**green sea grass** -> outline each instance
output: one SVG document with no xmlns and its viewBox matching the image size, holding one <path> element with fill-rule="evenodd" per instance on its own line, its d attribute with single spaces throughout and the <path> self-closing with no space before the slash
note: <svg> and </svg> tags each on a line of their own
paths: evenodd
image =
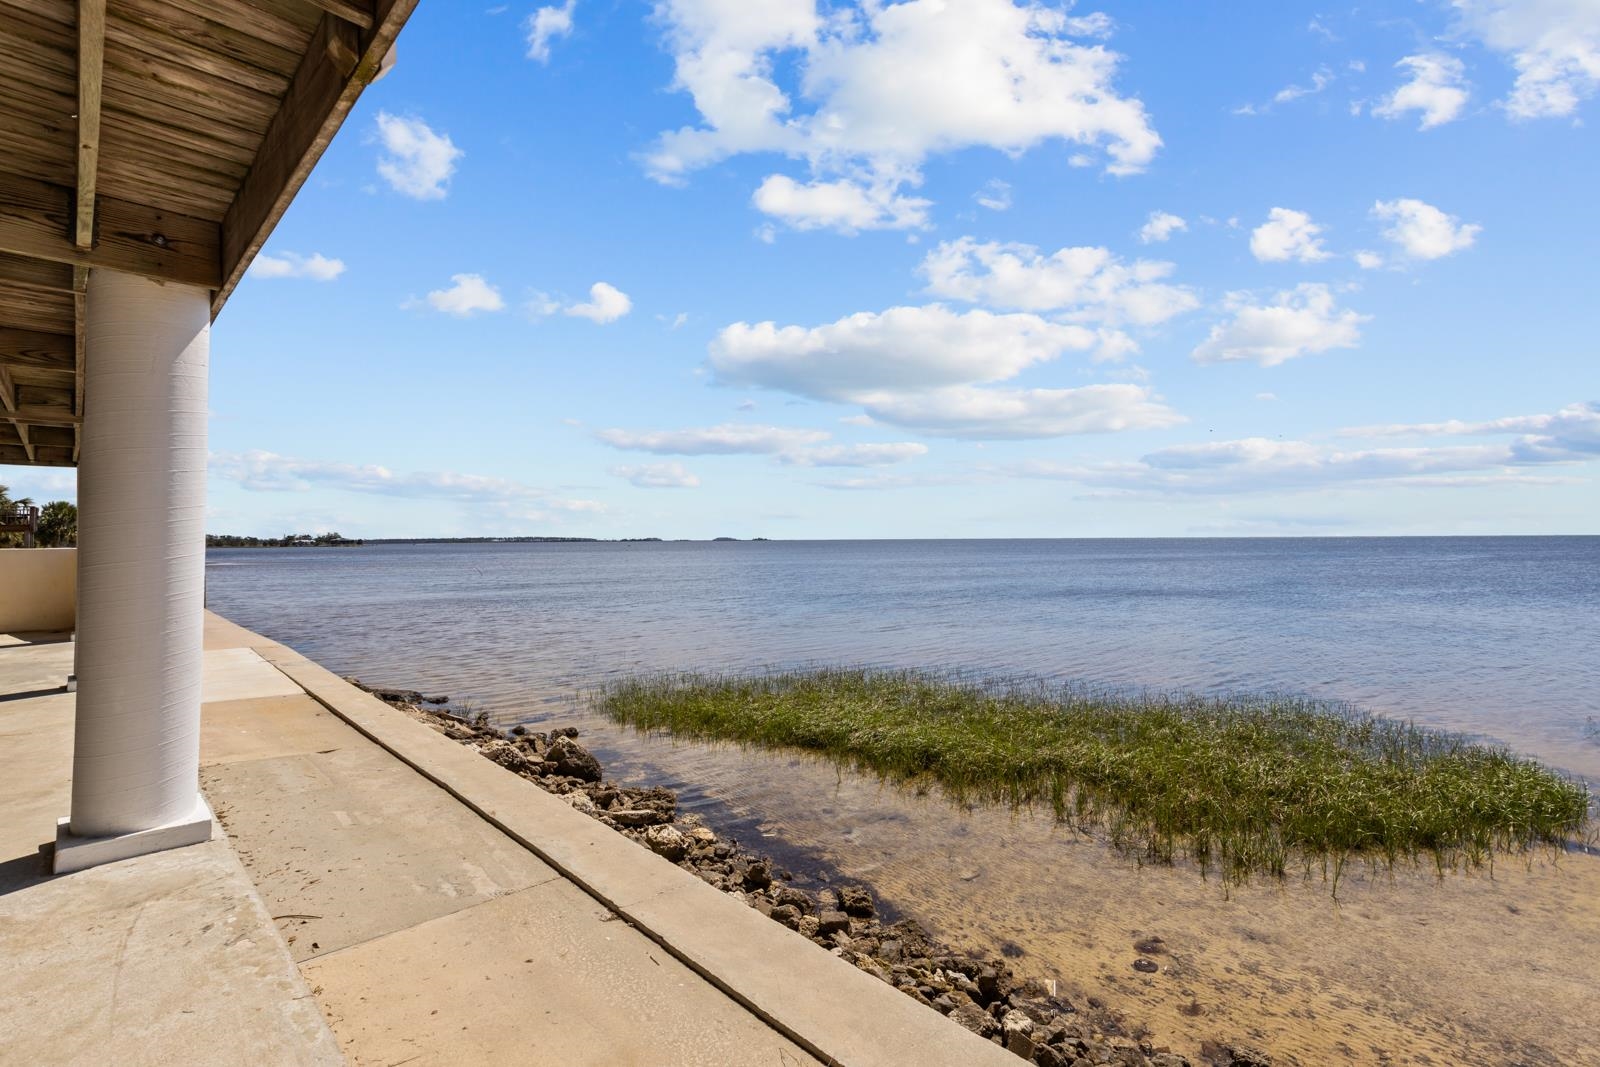
<svg viewBox="0 0 1600 1067">
<path fill-rule="evenodd" d="M 1284 697 L 1212 699 L 1189 695 L 1118 695 L 1034 682 L 987 684 L 952 676 L 906 671 L 824 669 L 750 676 L 660 675 L 614 682 L 594 695 L 599 711 L 645 732 L 666 731 L 683 738 L 805 750 L 897 783 L 936 783 L 952 800 L 1048 809 L 1063 822 L 1104 829 L 1118 850 L 1161 864 L 1183 855 L 1235 882 L 1258 872 L 1280 877 L 1301 863 L 1339 872 L 1351 857 L 1388 865 L 1427 858 L 1440 867 L 1484 864 L 1496 854 L 1563 843 L 1587 827 L 1591 801 L 1586 787 L 1502 748 L 1324 702 Z"/>
</svg>

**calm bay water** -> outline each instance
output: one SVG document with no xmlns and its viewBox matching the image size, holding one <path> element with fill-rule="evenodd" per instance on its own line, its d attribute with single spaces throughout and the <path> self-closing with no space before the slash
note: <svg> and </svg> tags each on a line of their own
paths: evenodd
<svg viewBox="0 0 1600 1067">
<path fill-rule="evenodd" d="M 1600 537 L 1502 538 L 921 541 L 428 545 L 319 550 L 212 550 L 207 557 L 210 607 L 345 674 L 468 698 L 503 722 L 570 716 L 569 696 L 609 677 L 635 671 L 732 669 L 816 663 L 954 668 L 1119 686 L 1223 692 L 1274 690 L 1354 702 L 1366 708 L 1497 740 L 1595 781 L 1600 772 Z"/>
</svg>

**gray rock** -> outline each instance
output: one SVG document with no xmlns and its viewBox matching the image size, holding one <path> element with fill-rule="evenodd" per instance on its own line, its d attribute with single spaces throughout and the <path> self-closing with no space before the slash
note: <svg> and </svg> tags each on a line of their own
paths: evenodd
<svg viewBox="0 0 1600 1067">
<path fill-rule="evenodd" d="M 759 861 L 749 865 L 745 870 L 741 879 L 746 888 L 753 889 L 762 889 L 772 884 L 772 873 L 769 864 Z"/>
<path fill-rule="evenodd" d="M 594 756 L 567 736 L 554 739 L 545 755 L 546 762 L 554 764 L 557 773 L 579 779 L 586 782 L 598 782 L 602 776 L 601 766 Z"/>
<path fill-rule="evenodd" d="M 819 935 L 825 936 L 830 935 L 838 931 L 848 931 L 849 925 L 849 918 L 844 912 L 830 909 L 822 911 L 819 917 L 817 931 Z"/>
<path fill-rule="evenodd" d="M 1067 1067 L 1068 1061 L 1062 1053 L 1048 1044 L 1035 1046 L 1033 1053 L 1033 1063 L 1039 1067 Z"/>
<path fill-rule="evenodd" d="M 1000 1027 L 989 1014 L 973 1004 L 959 1004 L 951 1011 L 949 1018 L 979 1036 L 987 1038 L 997 1033 Z"/>
</svg>

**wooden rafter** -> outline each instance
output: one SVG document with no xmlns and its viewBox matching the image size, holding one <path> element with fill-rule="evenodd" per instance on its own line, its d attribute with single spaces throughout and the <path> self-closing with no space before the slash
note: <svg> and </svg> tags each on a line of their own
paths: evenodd
<svg viewBox="0 0 1600 1067">
<path fill-rule="evenodd" d="M 248 174 L 223 219 L 221 239 L 223 281 L 213 300 L 213 316 L 219 311 L 366 86 L 378 75 L 381 65 L 418 0 L 376 0 L 371 27 L 363 30 L 333 15 L 325 15 L 266 133 Z"/>
<path fill-rule="evenodd" d="M 81 249 L 89 249 L 94 242 L 95 200 L 100 144 L 101 108 L 106 28 L 106 0 L 78 0 L 78 55 L 77 172 L 74 229 L 74 244 Z"/>
<path fill-rule="evenodd" d="M 4 364 L 0 364 L 0 409 L 0 413 L 7 417 L 14 417 L 19 409 L 19 404 L 16 384 Z M 21 444 L 30 463 L 38 462 L 30 436 L 28 425 L 16 421 L 15 428 Z"/>
<path fill-rule="evenodd" d="M 0 173 L 0 252 L 85 267 L 103 266 L 148 277 L 215 290 L 222 283 L 219 262 L 220 228 L 214 223 L 104 196 L 97 197 L 97 237 L 92 248 L 79 248 L 71 237 L 69 225 L 76 194 L 72 189 L 17 175 Z"/>
<path fill-rule="evenodd" d="M 363 30 L 370 29 L 375 23 L 371 0 L 301 0 L 305 3 L 328 13 Z"/>
<path fill-rule="evenodd" d="M 4 416 L 15 422 L 20 430 L 24 424 L 38 426 L 74 427 L 81 423 L 81 418 L 64 408 L 47 405 L 13 403 Z"/>
</svg>

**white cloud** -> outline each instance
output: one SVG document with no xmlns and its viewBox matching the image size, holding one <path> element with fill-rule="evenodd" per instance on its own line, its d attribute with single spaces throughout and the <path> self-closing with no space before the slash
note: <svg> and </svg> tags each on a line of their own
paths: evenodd
<svg viewBox="0 0 1600 1067">
<path fill-rule="evenodd" d="M 1382 231 L 1385 237 L 1400 248 L 1411 259 L 1430 260 L 1443 257 L 1471 246 L 1482 227 L 1475 224 L 1462 224 L 1458 218 L 1420 200 L 1403 198 L 1389 201 L 1377 201 L 1372 209 L 1373 216 L 1390 224 Z"/>
<path fill-rule="evenodd" d="M 1322 443 L 1256 437 L 1181 445 L 1152 452 L 1133 462 L 1082 464 L 1032 461 L 1011 468 L 1016 475 L 1068 481 L 1098 488 L 1130 492 L 1224 494 L 1315 490 L 1343 484 L 1388 484 L 1432 488 L 1512 483 L 1549 484 L 1551 479 L 1530 475 L 1529 467 L 1588 462 L 1600 458 L 1600 404 L 1575 404 L 1554 414 L 1468 423 L 1459 422 L 1358 428 L 1341 432 L 1350 436 L 1409 435 L 1521 435 L 1507 443 L 1415 447 L 1345 448 Z"/>
<path fill-rule="evenodd" d="M 527 57 L 546 64 L 550 58 L 552 41 L 569 36 L 573 29 L 573 17 L 576 0 L 566 0 L 565 4 L 559 7 L 551 6 L 541 7 L 528 17 L 524 24 L 527 37 Z"/>
<path fill-rule="evenodd" d="M 1469 98 L 1464 66 L 1460 59 L 1440 53 L 1429 53 L 1403 57 L 1394 66 L 1409 72 L 1410 80 L 1399 86 L 1371 110 L 1373 114 L 1383 118 L 1398 119 L 1413 111 L 1421 113 L 1420 128 L 1426 130 L 1452 121 L 1460 116 Z"/>
<path fill-rule="evenodd" d="M 1021 389 L 954 386 L 922 392 L 869 394 L 859 398 L 867 413 L 876 421 L 914 429 L 931 435 L 975 439 L 1025 439 L 1170 427 L 1186 420 L 1142 386 L 1130 384 L 1100 384 L 1064 389 Z"/>
<path fill-rule="evenodd" d="M 974 195 L 975 201 L 981 206 L 989 210 L 1000 212 L 1008 210 L 1012 205 L 1012 189 L 1009 183 L 999 179 L 990 179 L 981 190 Z"/>
<path fill-rule="evenodd" d="M 1372 270 L 1381 269 L 1386 263 L 1385 258 L 1379 253 L 1369 250 L 1359 250 L 1354 253 L 1353 257 L 1358 266 L 1364 270 Z"/>
<path fill-rule="evenodd" d="M 722 424 L 714 427 L 659 431 L 632 431 L 613 429 L 598 431 L 596 438 L 618 449 L 666 455 L 707 455 L 774 454 L 794 451 L 826 441 L 832 436 L 825 431 L 747 424 Z"/>
<path fill-rule="evenodd" d="M 590 289 L 590 300 L 585 303 L 574 303 L 562 309 L 564 314 L 587 319 L 598 324 L 610 323 L 627 315 L 633 306 L 630 297 L 615 287 L 605 282 L 595 282 Z"/>
<path fill-rule="evenodd" d="M 252 491 L 304 492 L 316 488 L 415 499 L 439 499 L 492 507 L 514 518 L 549 518 L 559 512 L 598 512 L 604 507 L 593 501 L 558 498 L 545 489 L 502 478 L 452 472 L 422 472 L 400 473 L 383 466 L 295 458 L 255 449 L 243 452 L 219 452 L 210 454 L 208 472 Z"/>
<path fill-rule="evenodd" d="M 789 465 L 813 467 L 877 467 L 903 462 L 925 455 L 928 451 L 927 445 L 911 442 L 819 446 L 780 453 L 780 461 Z"/>
<path fill-rule="evenodd" d="M 1138 232 L 1139 241 L 1144 244 L 1166 242 L 1174 233 L 1188 230 L 1188 224 L 1181 216 L 1158 210 L 1150 213 L 1145 223 Z"/>
<path fill-rule="evenodd" d="M 1253 255 L 1261 262 L 1283 262 L 1287 261 L 1312 262 L 1324 260 L 1331 257 L 1321 243 L 1322 227 L 1312 221 L 1308 213 L 1280 207 L 1270 209 L 1268 221 L 1252 230 L 1250 246 Z"/>
<path fill-rule="evenodd" d="M 881 312 L 860 312 L 818 327 L 779 326 L 770 321 L 754 324 L 739 322 L 724 328 L 712 342 L 709 363 L 721 384 L 777 389 L 814 399 L 848 401 L 863 394 L 889 390 L 925 390 L 951 385 L 1006 379 L 1069 350 L 1088 351 L 1097 343 L 1096 333 L 1081 326 L 1055 323 L 1031 314 L 998 314 L 978 309 L 959 313 L 937 304 L 916 307 L 894 307 Z"/>
<path fill-rule="evenodd" d="M 263 253 L 257 256 L 248 270 L 249 275 L 261 278 L 303 278 L 323 282 L 336 280 L 345 270 L 346 266 L 342 260 L 326 257 L 317 252 L 307 256 L 289 252 L 284 252 L 274 255 Z"/>
<path fill-rule="evenodd" d="M 1278 104 L 1288 103 L 1305 96 L 1318 94 L 1325 90 L 1336 79 L 1330 70 L 1324 67 L 1313 73 L 1310 85 L 1291 84 L 1278 91 L 1273 98 L 1273 103 Z"/>
<path fill-rule="evenodd" d="M 446 289 L 430 291 L 424 300 L 407 300 L 403 306 L 409 308 L 425 306 L 434 310 L 459 317 L 469 317 L 480 312 L 494 312 L 502 310 L 506 306 L 498 289 L 479 274 L 473 273 L 452 274 L 452 286 Z"/>
<path fill-rule="evenodd" d="M 1191 355 L 1198 362 L 1252 361 L 1269 367 L 1300 356 L 1356 346 L 1360 339 L 1360 325 L 1370 319 L 1352 310 L 1338 310 L 1334 295 L 1326 285 L 1304 283 L 1291 290 L 1281 291 L 1268 303 L 1259 303 L 1250 293 L 1231 293 L 1226 304 L 1234 317 L 1213 327 L 1207 339 Z"/>
<path fill-rule="evenodd" d="M 611 467 L 611 474 L 624 479 L 639 488 L 695 488 L 701 484 L 699 478 L 677 462 L 647 464 Z"/>
<path fill-rule="evenodd" d="M 1015 154 L 1057 139 L 1103 153 L 1108 171 L 1120 174 L 1141 170 L 1161 144 L 1139 101 L 1119 94 L 1114 83 L 1119 56 L 1096 41 L 1112 28 L 1105 16 L 1071 17 L 1062 10 L 1011 0 L 911 0 L 840 5 L 820 15 L 815 0 L 658 0 L 656 10 L 675 60 L 675 88 L 691 95 L 702 123 L 662 134 L 645 161 L 657 180 L 679 181 L 696 169 L 740 153 L 777 151 L 807 163 L 812 187 L 847 180 L 883 204 L 895 204 L 900 187 L 919 182 L 921 165 L 932 155 L 980 145 Z M 904 218 L 913 212 L 904 204 L 875 218 Z M 768 189 L 769 195 L 807 188 L 795 182 L 787 189 Z"/>
<path fill-rule="evenodd" d="M 1457 420 L 1418 424 L 1396 424 L 1356 427 L 1340 431 L 1341 436 L 1362 437 L 1397 436 L 1489 436 L 1514 435 L 1520 438 L 1510 448 L 1515 462 L 1534 463 L 1600 457 L 1600 401 L 1569 405 L 1551 414 L 1516 416 L 1476 422 Z"/>
<path fill-rule="evenodd" d="M 1060 313 L 1075 322 L 1152 326 L 1198 307 L 1198 300 L 1190 288 L 1164 283 L 1174 268 L 1170 262 L 1141 260 L 1126 264 L 1104 247 L 1068 247 L 1045 257 L 1034 245 L 979 242 L 970 236 L 942 243 L 927 254 L 918 270 L 928 281 L 928 291 L 934 295 L 1017 310 Z"/>
<path fill-rule="evenodd" d="M 1508 114 L 1516 120 L 1569 116 L 1600 87 L 1600 7 L 1591 0 L 1452 0 L 1461 30 L 1509 58 L 1516 72 L 1515 84 L 1503 104 Z"/>
<path fill-rule="evenodd" d="M 775 174 L 766 178 L 753 195 L 752 202 L 762 212 L 800 230 L 824 228 L 847 234 L 861 230 L 918 228 L 926 225 L 929 200 L 898 195 L 895 191 L 896 183 L 880 182 L 865 184 L 846 178 L 830 181 L 797 182 L 785 175 Z"/>
<path fill-rule="evenodd" d="M 380 110 L 376 119 L 378 136 L 383 149 L 377 165 L 378 172 L 396 191 L 416 199 L 443 199 L 447 193 L 447 187 L 463 151 L 455 146 L 447 134 L 436 132 L 420 119 L 399 117 Z"/>
</svg>

